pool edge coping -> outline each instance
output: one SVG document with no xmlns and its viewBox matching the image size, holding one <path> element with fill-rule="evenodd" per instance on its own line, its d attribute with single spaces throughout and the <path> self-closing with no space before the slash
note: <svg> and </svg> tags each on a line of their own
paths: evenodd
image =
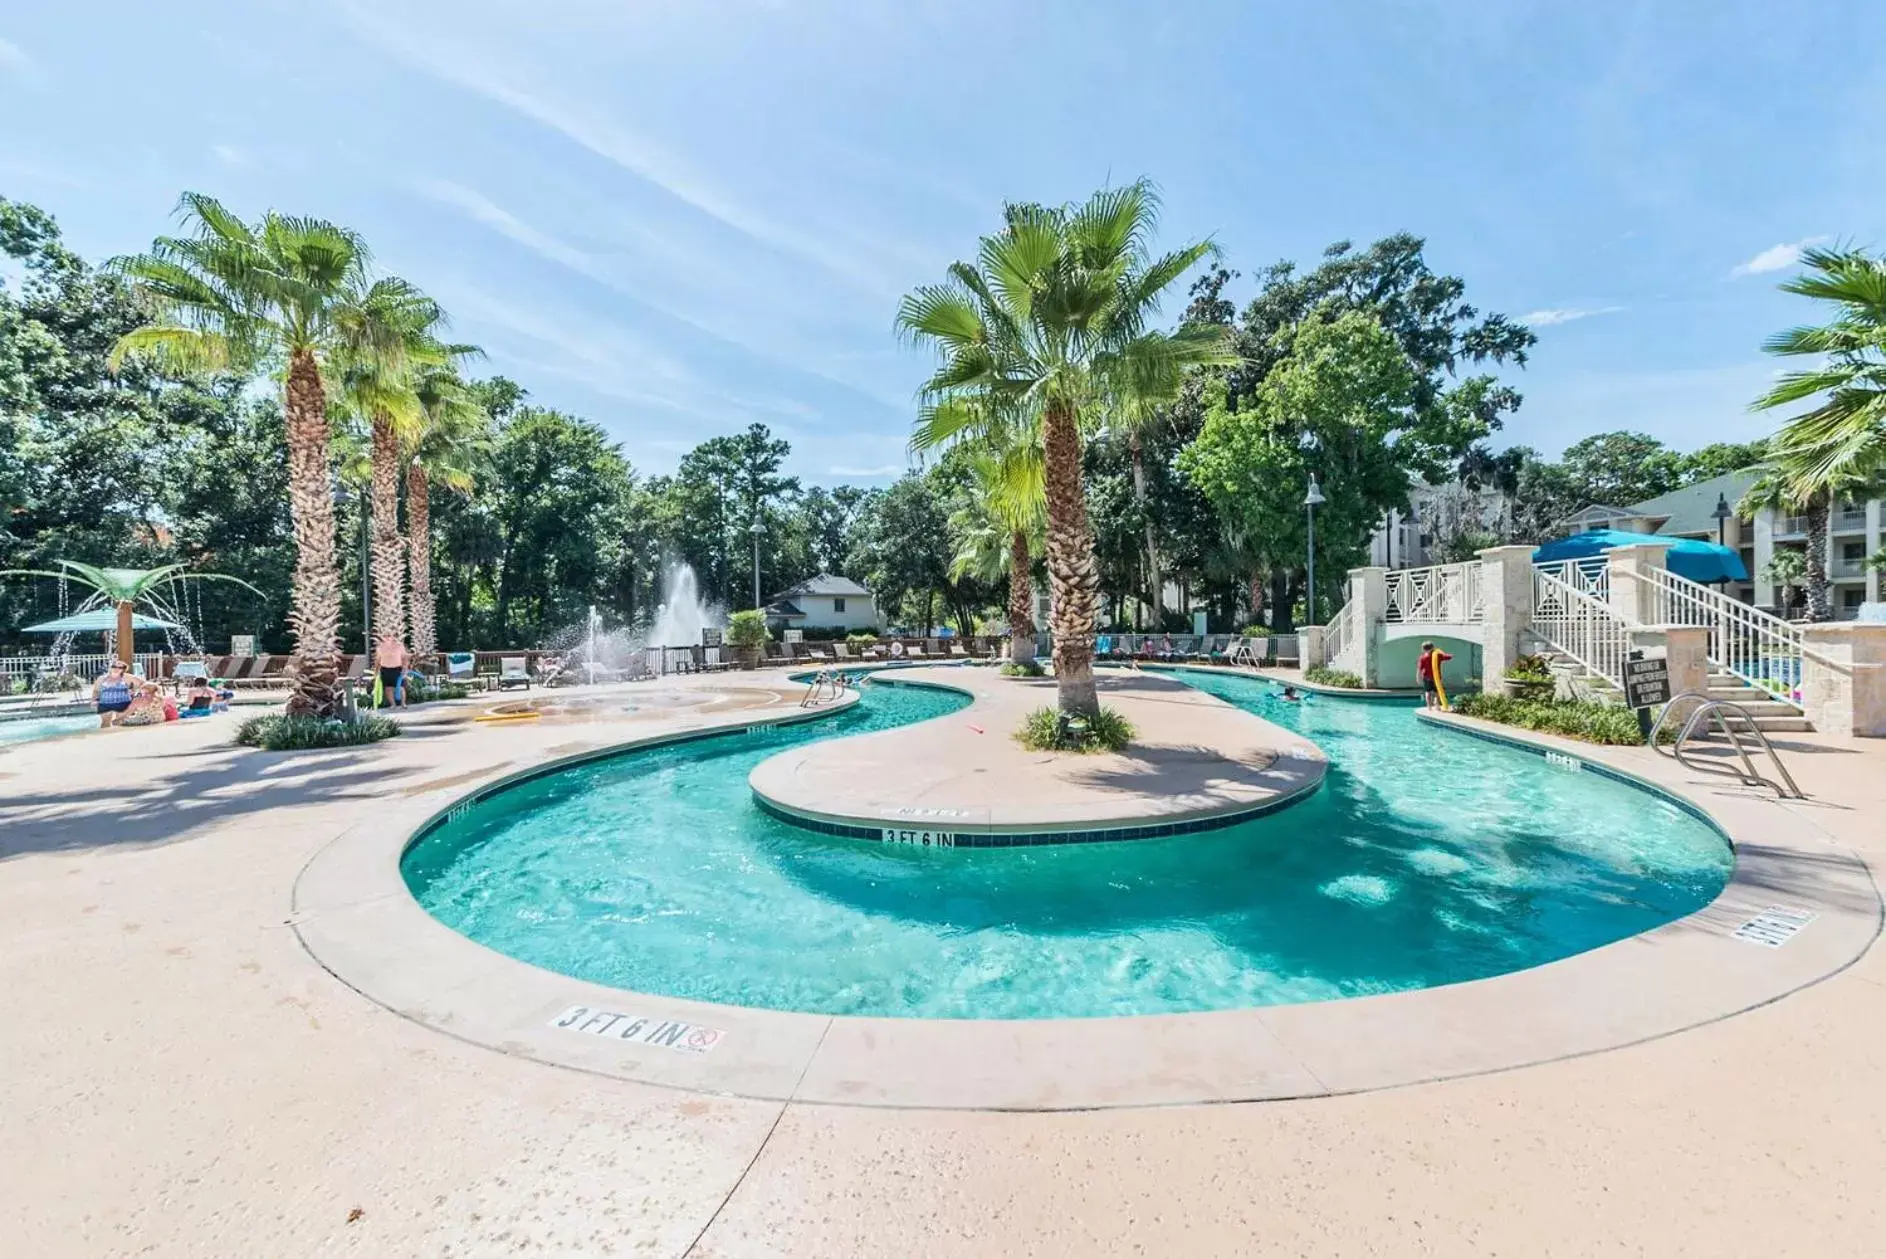
<svg viewBox="0 0 1886 1259">
<path fill-rule="evenodd" d="M 1709 906 L 1644 933 L 1550 963 L 1479 980 L 1374 996 L 1198 1013 L 1045 1020 L 925 1020 L 806 1014 L 694 1001 L 585 983 L 499 954 L 437 922 L 412 898 L 399 874 L 399 858 L 419 835 L 461 802 L 569 765 L 749 727 L 791 724 L 840 711 L 838 705 L 817 713 L 741 714 L 541 762 L 351 827 L 317 851 L 296 877 L 290 926 L 315 963 L 382 1008 L 467 1042 L 557 1067 L 687 1091 L 790 1103 L 888 1108 L 1051 1111 L 1236 1103 L 1341 1095 L 1505 1071 L 1627 1047 L 1733 1017 L 1835 976 L 1865 955 L 1886 917 L 1870 864 L 1844 845 L 1835 845 L 1850 892 L 1863 891 L 1864 912 L 1827 903 L 1813 949 L 1761 951 L 1731 939 L 1724 924 L 1775 895 L 1747 885 L 1738 835 L 1787 860 L 1830 849 L 1806 819 L 1740 797 L 1717 802 L 1727 820 L 1670 784 L 1606 763 L 1609 775 L 1679 803 L 1706 819 L 1739 853 L 1731 878 Z M 744 1052 L 718 1059 L 550 1034 L 545 1015 L 585 1001 L 746 1036 Z M 349 849 L 382 875 L 336 904 L 305 906 L 299 898 L 311 875 Z M 1749 984 L 1727 985 L 1721 961 L 1765 958 L 1772 973 Z M 1518 737 L 1501 732 L 1490 740 L 1533 752 L 1566 751 L 1548 736 Z M 1678 967 L 1645 967 L 1647 947 L 1703 956 Z M 1567 996 L 1581 999 L 1603 1029 L 1564 1014 Z M 1458 716 L 1429 724 L 1478 737 Z M 1718 999 L 1694 1003 L 1697 992 L 1726 987 Z M 1387 1061 L 1369 1059 L 1393 1041 Z M 1777 817 L 1792 824 L 1768 834 Z"/>
</svg>

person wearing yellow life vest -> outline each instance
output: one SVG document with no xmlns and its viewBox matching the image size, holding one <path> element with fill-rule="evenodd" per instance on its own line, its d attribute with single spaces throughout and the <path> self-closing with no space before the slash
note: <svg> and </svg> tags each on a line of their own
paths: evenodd
<svg viewBox="0 0 1886 1259">
<path fill-rule="evenodd" d="M 1442 678 L 1442 664 L 1453 658 L 1450 654 L 1440 650 L 1431 641 L 1421 643 L 1421 655 L 1418 665 L 1418 675 L 1421 685 L 1425 707 L 1447 709 L 1449 705 Z"/>
</svg>

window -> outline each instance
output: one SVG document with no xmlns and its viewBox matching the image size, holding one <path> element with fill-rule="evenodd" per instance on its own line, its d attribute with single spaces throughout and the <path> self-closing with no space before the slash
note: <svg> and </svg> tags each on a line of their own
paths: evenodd
<svg viewBox="0 0 1886 1259">
<path fill-rule="evenodd" d="M 1864 542 L 1845 542 L 1842 547 L 1842 559 L 1854 563 L 1861 563 L 1866 557 Z"/>
<path fill-rule="evenodd" d="M 1847 588 L 1842 593 L 1843 605 L 1847 608 L 1856 609 L 1865 602 L 1865 592 L 1863 588 Z"/>
<path fill-rule="evenodd" d="M 833 597 L 833 610 L 835 614 L 843 614 L 846 610 L 846 600 L 842 597 Z"/>
</svg>

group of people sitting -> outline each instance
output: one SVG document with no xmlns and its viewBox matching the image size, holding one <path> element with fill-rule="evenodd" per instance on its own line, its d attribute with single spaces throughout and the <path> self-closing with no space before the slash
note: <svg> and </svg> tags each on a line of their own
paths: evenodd
<svg viewBox="0 0 1886 1259">
<path fill-rule="evenodd" d="M 175 697 L 168 696 L 157 683 L 131 674 L 122 661 L 113 661 L 93 686 L 93 696 L 101 727 L 156 725 L 166 722 L 203 717 L 226 710 L 234 696 L 233 690 L 220 686 L 207 677 L 194 678 L 189 688 Z"/>
</svg>

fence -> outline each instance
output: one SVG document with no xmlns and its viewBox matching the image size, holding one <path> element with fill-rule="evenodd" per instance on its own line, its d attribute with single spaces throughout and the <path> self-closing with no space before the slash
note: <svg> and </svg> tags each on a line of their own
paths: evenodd
<svg viewBox="0 0 1886 1259">
<path fill-rule="evenodd" d="M 1455 564 L 1392 571 L 1386 574 L 1387 600 L 1384 620 L 1394 623 L 1468 623 L 1480 621 L 1483 615 L 1482 564 L 1477 561 Z"/>
<path fill-rule="evenodd" d="M 1649 569 L 1648 622 L 1703 627 L 1708 631 L 1707 657 L 1712 663 L 1773 694 L 1777 700 L 1799 707 L 1794 693 L 1800 685 L 1803 649 L 1799 627 L 1745 603 L 1663 569 Z"/>
</svg>

